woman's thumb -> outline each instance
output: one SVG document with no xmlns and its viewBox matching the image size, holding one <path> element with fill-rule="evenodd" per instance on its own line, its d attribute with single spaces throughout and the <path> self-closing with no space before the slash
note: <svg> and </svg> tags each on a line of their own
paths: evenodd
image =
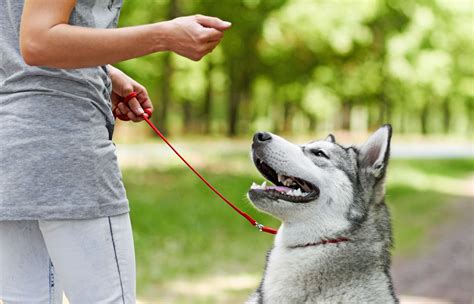
<svg viewBox="0 0 474 304">
<path fill-rule="evenodd" d="M 197 22 L 202 26 L 216 29 L 220 31 L 222 31 L 226 30 L 230 28 L 232 24 L 228 21 L 224 21 L 216 17 L 205 16 L 201 15 L 197 15 L 196 18 Z"/>
</svg>

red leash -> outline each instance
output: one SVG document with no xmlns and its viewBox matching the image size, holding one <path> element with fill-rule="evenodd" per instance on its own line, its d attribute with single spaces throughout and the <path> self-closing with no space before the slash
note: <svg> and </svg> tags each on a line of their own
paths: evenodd
<svg viewBox="0 0 474 304">
<path fill-rule="evenodd" d="M 272 234 L 276 234 L 277 230 L 273 228 L 265 226 L 259 223 L 248 214 L 241 210 L 226 198 L 213 186 L 190 164 L 183 157 L 173 146 L 166 138 L 150 120 L 151 115 L 151 111 L 148 109 L 144 109 L 145 113 L 141 115 L 143 118 L 153 130 L 169 147 L 187 166 L 190 170 L 194 172 L 209 188 L 233 209 L 259 230 L 265 232 Z M 136 92 L 133 92 L 124 98 L 124 102 L 127 102 L 138 95 Z M 124 115 L 115 115 L 122 120 L 128 120 L 128 118 Z"/>
</svg>

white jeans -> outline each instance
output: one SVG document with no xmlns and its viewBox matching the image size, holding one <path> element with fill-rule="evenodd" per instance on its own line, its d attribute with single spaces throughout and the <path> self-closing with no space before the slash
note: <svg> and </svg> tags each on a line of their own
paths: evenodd
<svg viewBox="0 0 474 304">
<path fill-rule="evenodd" d="M 42 303 L 62 303 L 63 292 L 71 304 L 100 303 L 135 303 L 135 261 L 133 240 L 129 214 L 87 220 L 27 221 L 0 221 L 0 299 L 4 304 L 19 303 L 25 304 Z"/>
</svg>

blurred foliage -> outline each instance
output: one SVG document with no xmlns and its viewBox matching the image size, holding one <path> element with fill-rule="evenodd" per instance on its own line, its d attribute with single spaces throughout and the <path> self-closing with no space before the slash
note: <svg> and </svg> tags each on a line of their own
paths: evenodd
<svg viewBox="0 0 474 304">
<path fill-rule="evenodd" d="M 234 23 L 218 48 L 198 63 L 168 53 L 156 54 L 120 63 L 119 67 L 148 87 L 157 108 L 156 122 L 164 130 L 170 132 L 227 134 L 232 136 L 262 128 L 276 132 L 312 132 L 323 129 L 368 130 L 386 122 L 391 122 L 397 132 L 448 133 L 470 134 L 474 110 L 474 3 L 469 0 L 406 1 L 400 0 L 214 0 L 126 0 L 124 4 L 120 21 L 121 27 L 166 20 L 178 16 L 198 13 L 216 16 Z"/>
</svg>

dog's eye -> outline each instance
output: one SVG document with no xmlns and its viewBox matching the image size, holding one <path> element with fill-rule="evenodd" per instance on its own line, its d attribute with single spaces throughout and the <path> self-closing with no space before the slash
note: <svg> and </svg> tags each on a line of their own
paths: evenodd
<svg viewBox="0 0 474 304">
<path fill-rule="evenodd" d="M 329 159 L 329 157 L 321 150 L 311 150 L 311 153 L 316 156 L 319 157 L 323 157 L 327 159 Z"/>
</svg>

